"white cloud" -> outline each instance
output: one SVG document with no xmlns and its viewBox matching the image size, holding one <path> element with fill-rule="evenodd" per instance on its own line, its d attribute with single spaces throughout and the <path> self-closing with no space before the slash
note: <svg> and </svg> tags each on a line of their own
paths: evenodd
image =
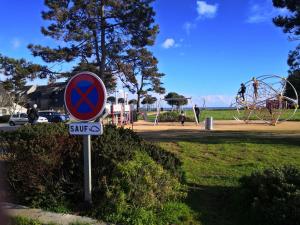
<svg viewBox="0 0 300 225">
<path fill-rule="evenodd" d="M 183 28 L 188 35 L 189 35 L 192 29 L 196 28 L 196 24 L 195 23 L 187 22 L 183 25 Z"/>
<path fill-rule="evenodd" d="M 174 39 L 172 38 L 168 38 L 163 42 L 162 46 L 163 48 L 168 49 L 173 47 L 177 47 L 177 44 L 176 44 Z"/>
<path fill-rule="evenodd" d="M 218 5 L 216 4 L 210 4 L 204 1 L 197 1 L 197 11 L 200 19 L 201 18 L 214 18 L 216 15 L 218 9 Z"/>
<path fill-rule="evenodd" d="M 18 38 L 14 38 L 11 42 L 12 48 L 15 49 L 19 48 L 21 46 L 21 42 Z"/>
<path fill-rule="evenodd" d="M 210 18 L 210 19 L 215 17 L 217 13 L 218 9 L 218 4 L 210 4 L 205 1 L 198 1 L 200 0 L 196 1 L 197 6 L 196 9 L 199 17 L 195 18 L 194 22 L 189 22 L 189 21 L 183 24 L 183 28 L 185 31 L 188 36 L 191 32 L 191 30 L 196 28 L 197 27 L 197 23 L 199 20 L 200 19 Z"/>
<path fill-rule="evenodd" d="M 275 8 L 270 0 L 263 0 L 265 1 L 260 1 L 259 4 L 253 1 L 250 2 L 250 6 L 251 5 L 249 10 L 248 17 L 246 20 L 247 23 L 253 23 L 251 24 L 261 23 L 272 22 L 272 18 L 276 17 L 278 15 L 286 15 L 289 13 L 287 9 L 281 9 Z"/>
</svg>

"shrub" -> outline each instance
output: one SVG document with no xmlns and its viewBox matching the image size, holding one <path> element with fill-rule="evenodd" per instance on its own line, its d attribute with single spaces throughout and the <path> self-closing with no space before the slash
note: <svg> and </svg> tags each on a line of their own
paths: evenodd
<svg viewBox="0 0 300 225">
<path fill-rule="evenodd" d="M 119 218 L 115 222 L 125 223 L 130 218 L 129 224 L 157 224 L 150 221 L 157 221 L 157 216 L 154 212 L 162 207 L 166 202 L 179 200 L 186 195 L 186 193 L 182 186 L 175 177 L 173 177 L 168 173 L 161 166 L 157 164 L 145 153 L 141 152 L 137 152 L 132 161 L 118 164 L 117 167 L 116 175 L 109 186 L 107 188 L 107 199 L 108 201 L 106 205 L 111 205 L 113 208 L 110 213 L 106 213 L 106 215 L 111 215 L 107 218 Z"/>
<path fill-rule="evenodd" d="M 254 173 L 250 176 L 241 178 L 242 189 L 244 193 L 244 197 L 245 201 L 252 218 L 256 218 L 260 223 L 268 225 L 296 225 L 300 220 L 300 171 L 296 168 L 290 166 L 286 166 L 281 168 L 268 169 L 260 173 Z"/>
<path fill-rule="evenodd" d="M 143 218 L 148 221 L 142 224 L 152 224 L 151 220 L 156 221 L 161 208 L 170 201 L 178 201 L 185 196 L 186 191 L 179 178 L 183 177 L 180 162 L 173 153 L 165 153 L 160 147 L 146 143 L 132 130 L 107 126 L 102 136 L 92 138 L 92 162 L 93 204 L 91 209 L 84 213 L 100 218 L 105 218 L 125 224 L 141 224 L 138 218 Z M 17 199 L 20 203 L 35 207 L 40 207 L 61 212 L 66 212 L 74 210 L 79 210 L 78 206 L 83 200 L 83 158 L 81 138 L 69 135 L 65 124 L 41 124 L 33 126 L 25 126 L 13 132 L 7 133 L 0 133 L 1 140 L 6 142 L 6 148 L 9 153 L 8 168 L 8 181 Z"/>
<path fill-rule="evenodd" d="M 82 195 L 82 175 L 82 157 L 81 142 L 79 138 L 69 136 L 64 125 L 60 124 L 55 125 L 45 124 L 34 126 L 25 126 L 13 132 L 0 134 L 5 139 L 8 146 L 6 148 L 10 155 L 8 163 L 8 180 L 14 195 L 21 203 L 30 205 L 34 207 L 51 208 L 57 207 L 64 208 L 63 206 L 68 199 L 79 199 Z"/>
<path fill-rule="evenodd" d="M 160 147 L 156 145 L 145 142 L 143 142 L 142 145 L 142 149 L 158 163 L 163 166 L 163 168 L 167 170 L 172 174 L 179 178 L 181 181 L 186 182 L 184 170 L 183 172 L 182 167 L 182 162 L 177 158 L 175 154 L 167 151 Z"/>
<path fill-rule="evenodd" d="M 159 122 L 178 122 L 180 121 L 179 117 L 180 119 L 180 113 L 176 111 L 171 111 L 173 112 L 168 112 L 160 113 L 158 119 Z M 186 116 L 186 120 L 184 121 L 189 122 L 195 122 L 195 118 L 191 117 L 190 118 L 187 114 Z"/>
<path fill-rule="evenodd" d="M 194 220 L 194 216 L 192 212 L 188 206 L 182 203 L 174 202 L 167 202 L 161 209 L 159 213 L 159 216 L 160 224 L 164 225 L 165 224 L 191 225 L 195 224 Z"/>
<path fill-rule="evenodd" d="M 127 215 L 125 214 L 122 215 L 122 219 L 117 221 L 123 221 L 122 224 L 139 225 L 146 225 L 144 224 L 151 225 L 198 225 L 198 222 L 195 221 L 193 213 L 189 207 L 182 203 L 170 202 L 155 210 L 153 209 L 137 208 L 132 209 Z M 118 215 L 110 215 L 111 219 Z M 111 220 L 114 221 L 114 219 Z"/>
</svg>

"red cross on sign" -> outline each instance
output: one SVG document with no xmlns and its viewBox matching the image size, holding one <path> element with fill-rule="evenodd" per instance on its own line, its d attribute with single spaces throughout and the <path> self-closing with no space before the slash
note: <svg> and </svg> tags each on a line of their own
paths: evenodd
<svg viewBox="0 0 300 225">
<path fill-rule="evenodd" d="M 83 72 L 78 74 L 71 78 L 66 87 L 64 99 L 65 99 L 65 104 L 66 108 L 73 118 L 80 121 L 91 121 L 96 119 L 102 113 L 105 108 L 106 98 L 106 89 L 102 81 L 96 74 L 89 72 Z"/>
</svg>

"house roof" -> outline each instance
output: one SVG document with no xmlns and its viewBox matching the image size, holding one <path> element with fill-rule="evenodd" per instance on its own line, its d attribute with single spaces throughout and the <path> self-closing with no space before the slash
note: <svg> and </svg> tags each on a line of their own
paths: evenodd
<svg viewBox="0 0 300 225">
<path fill-rule="evenodd" d="M 35 91 L 30 94 L 39 94 L 46 95 L 51 94 L 56 91 L 61 91 L 65 89 L 66 83 L 67 82 L 57 82 L 59 83 L 55 83 L 47 85 L 43 85 L 37 86 Z M 33 86 L 25 86 L 25 90 L 26 92 Z"/>
</svg>

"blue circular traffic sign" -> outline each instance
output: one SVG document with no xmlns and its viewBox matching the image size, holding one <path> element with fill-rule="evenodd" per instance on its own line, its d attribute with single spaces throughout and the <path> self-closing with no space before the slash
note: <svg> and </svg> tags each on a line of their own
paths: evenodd
<svg viewBox="0 0 300 225">
<path fill-rule="evenodd" d="M 83 72 L 78 74 L 71 78 L 66 87 L 65 92 L 65 105 L 67 109 L 71 116 L 78 120 L 83 121 L 91 121 L 97 119 L 103 111 L 105 107 L 106 99 L 106 89 L 102 81 L 96 74 L 89 72 Z"/>
</svg>

